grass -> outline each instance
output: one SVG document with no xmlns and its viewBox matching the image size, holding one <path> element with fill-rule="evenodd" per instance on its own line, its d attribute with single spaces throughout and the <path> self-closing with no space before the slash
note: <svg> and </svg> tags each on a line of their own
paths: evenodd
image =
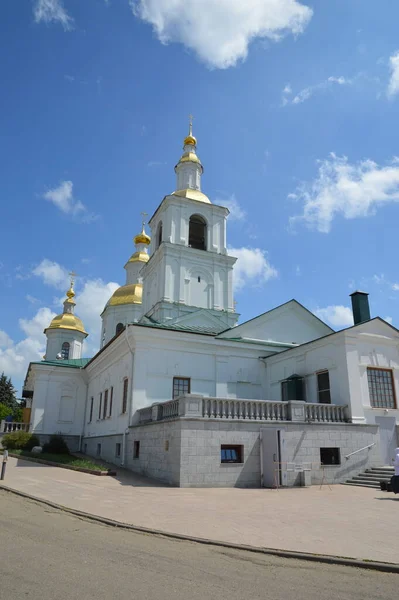
<svg viewBox="0 0 399 600">
<path fill-rule="evenodd" d="M 65 465 L 66 466 L 76 467 L 98 471 L 103 471 L 107 470 L 106 468 L 91 461 L 91 460 L 78 457 L 72 455 L 60 454 L 52 454 L 48 453 L 32 454 L 31 452 L 23 450 L 11 450 L 10 448 L 9 452 L 22 457 L 26 456 L 32 459 L 46 460 L 47 461 Z"/>
</svg>

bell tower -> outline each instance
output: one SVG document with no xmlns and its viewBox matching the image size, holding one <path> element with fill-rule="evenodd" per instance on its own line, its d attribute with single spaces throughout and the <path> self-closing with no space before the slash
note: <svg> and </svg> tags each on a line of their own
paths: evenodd
<svg viewBox="0 0 399 600">
<path fill-rule="evenodd" d="M 144 285 L 143 294 L 143 314 L 161 323 L 174 321 L 184 316 L 202 309 L 220 321 L 220 330 L 233 326 L 239 317 L 235 312 L 233 297 L 233 266 L 237 259 L 227 254 L 226 233 L 226 222 L 229 212 L 227 208 L 213 204 L 201 190 L 201 180 L 204 170 L 197 153 L 197 141 L 192 132 L 192 121 L 190 117 L 189 132 L 183 143 L 183 153 L 175 167 L 176 179 L 176 190 L 164 198 L 149 222 L 152 240 L 150 261 L 142 268 Z"/>
</svg>

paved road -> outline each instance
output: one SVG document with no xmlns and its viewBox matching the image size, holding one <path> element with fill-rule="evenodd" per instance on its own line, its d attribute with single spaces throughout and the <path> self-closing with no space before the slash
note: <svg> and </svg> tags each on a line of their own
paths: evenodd
<svg viewBox="0 0 399 600">
<path fill-rule="evenodd" d="M 399 584 L 399 575 L 285 559 L 179 541 L 122 530 L 84 520 L 4 491 L 0 489 L 0 597 L 9 600 L 53 600 L 58 597 L 67 600 L 120 600 L 136 598 L 143 600 L 232 600 L 261 599 L 286 600 L 293 597 L 297 600 L 364 600 L 396 597 Z"/>
</svg>

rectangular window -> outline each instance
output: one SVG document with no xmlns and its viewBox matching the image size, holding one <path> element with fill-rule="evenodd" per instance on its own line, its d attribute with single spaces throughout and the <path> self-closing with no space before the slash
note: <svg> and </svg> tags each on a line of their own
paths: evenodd
<svg viewBox="0 0 399 600">
<path fill-rule="evenodd" d="M 101 456 L 101 443 L 98 443 L 97 446 L 97 450 L 96 452 L 97 456 Z"/>
<path fill-rule="evenodd" d="M 320 448 L 320 461 L 322 465 L 341 465 L 340 452 L 340 448 Z"/>
<path fill-rule="evenodd" d="M 94 397 L 91 397 L 90 404 L 89 421 L 90 424 L 92 421 L 93 415 L 94 401 Z"/>
<path fill-rule="evenodd" d="M 111 417 L 112 413 L 113 397 L 113 387 L 111 387 L 110 390 L 110 398 L 109 411 L 109 415 L 107 416 Z"/>
<path fill-rule="evenodd" d="M 331 402 L 329 372 L 328 370 L 317 373 L 318 397 L 318 402 L 320 403 L 331 404 Z"/>
<path fill-rule="evenodd" d="M 396 402 L 394 384 L 392 370 L 388 369 L 367 368 L 367 373 L 370 399 L 370 403 L 373 408 L 381 408 L 396 409 Z"/>
<path fill-rule="evenodd" d="M 179 396 L 190 393 L 191 383 L 191 382 L 190 378 L 182 377 L 174 377 L 173 380 L 173 398 L 177 398 Z"/>
<path fill-rule="evenodd" d="M 239 445 L 221 445 L 221 463 L 242 463 L 243 453 L 243 446 Z"/>
<path fill-rule="evenodd" d="M 105 390 L 104 395 L 104 399 L 103 414 L 103 418 L 104 420 L 107 416 L 108 402 L 108 390 Z"/>
<path fill-rule="evenodd" d="M 122 409 L 122 414 L 124 414 L 127 412 L 127 408 L 128 388 L 128 380 L 126 377 L 123 382 L 123 390 Z"/>
<path fill-rule="evenodd" d="M 98 419 L 101 419 L 102 403 L 102 393 L 100 393 L 99 400 L 99 408 Z"/>
<path fill-rule="evenodd" d="M 121 443 L 116 443 L 115 457 L 116 456 L 118 459 L 121 455 Z"/>
<path fill-rule="evenodd" d="M 134 441 L 133 452 L 133 457 L 134 459 L 138 459 L 140 454 L 140 441 Z"/>
</svg>

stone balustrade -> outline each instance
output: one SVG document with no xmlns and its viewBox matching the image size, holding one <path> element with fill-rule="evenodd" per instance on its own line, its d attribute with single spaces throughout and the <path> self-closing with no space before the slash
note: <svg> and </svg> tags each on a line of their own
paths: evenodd
<svg viewBox="0 0 399 600">
<path fill-rule="evenodd" d="M 13 422 L 8 422 L 4 420 L 2 420 L 0 426 L 0 433 L 10 433 L 16 431 L 18 431 L 29 432 L 29 428 L 30 424 L 29 423 Z"/>
<path fill-rule="evenodd" d="M 301 401 L 291 401 L 285 402 L 219 398 L 206 397 L 194 394 L 187 394 L 168 402 L 154 404 L 138 411 L 139 415 L 139 423 L 156 422 L 179 418 L 187 418 L 223 420 L 254 421 L 264 422 L 269 421 L 312 422 L 341 423 L 349 421 L 347 414 L 347 405 L 311 404 Z"/>
</svg>

